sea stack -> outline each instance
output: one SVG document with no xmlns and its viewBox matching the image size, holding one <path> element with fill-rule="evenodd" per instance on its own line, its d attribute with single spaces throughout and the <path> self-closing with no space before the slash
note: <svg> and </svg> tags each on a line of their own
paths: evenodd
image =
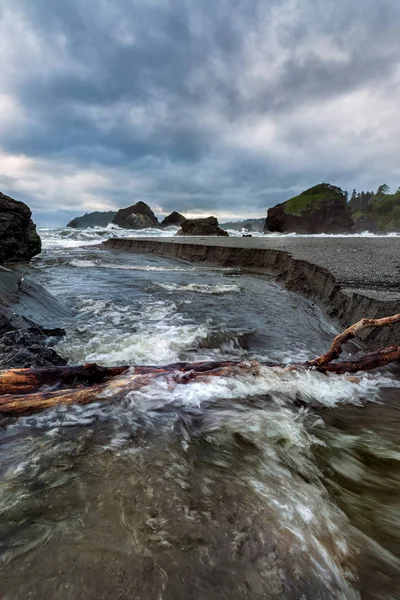
<svg viewBox="0 0 400 600">
<path fill-rule="evenodd" d="M 186 219 L 181 225 L 181 230 L 175 235 L 188 236 L 222 236 L 229 237 L 228 232 L 220 228 L 216 217 L 212 216 L 207 218 L 191 219 Z"/>
<path fill-rule="evenodd" d="M 159 222 L 154 213 L 146 203 L 140 201 L 133 205 L 119 210 L 116 214 L 112 222 L 114 224 L 122 228 L 129 229 L 135 229 L 137 230 L 149 228 L 157 228 L 160 226 Z"/>
<path fill-rule="evenodd" d="M 107 227 L 108 224 L 112 222 L 116 214 L 116 211 L 93 211 L 95 212 L 85 213 L 84 215 L 75 217 L 75 218 L 68 222 L 67 227 L 72 228 L 78 228 L 101 227 Z"/>
<path fill-rule="evenodd" d="M 161 228 L 174 227 L 180 227 L 182 224 L 186 219 L 183 215 L 176 211 L 173 211 L 173 212 L 166 217 L 165 217 L 161 223 Z"/>
<path fill-rule="evenodd" d="M 41 252 L 41 240 L 36 230 L 36 226 L 31 219 L 31 211 L 27 205 L 0 192 L 0 263 L 5 261 L 10 262 L 31 260 L 30 259 Z"/>
<path fill-rule="evenodd" d="M 347 196 L 341 188 L 325 183 L 315 186 L 288 200 L 269 209 L 264 228 L 264 232 L 270 232 L 310 234 L 328 233 L 326 234 L 350 233 L 354 224 L 347 202 Z"/>
</svg>

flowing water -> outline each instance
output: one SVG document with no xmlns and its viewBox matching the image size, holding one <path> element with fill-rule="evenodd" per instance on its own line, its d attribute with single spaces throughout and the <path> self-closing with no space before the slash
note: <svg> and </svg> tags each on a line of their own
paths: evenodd
<svg viewBox="0 0 400 600">
<path fill-rule="evenodd" d="M 354 379 L 309 373 L 285 373 L 264 367 L 253 372 L 172 387 L 162 378 L 113 402 L 112 395 L 87 406 L 59 407 L 33 416 L 1 421 L 0 496 L 0 597 L 7 600 L 38 599 L 205 600 L 312 599 L 400 599 L 400 386 L 397 371 L 388 369 Z M 311 357 L 326 349 L 337 330 L 314 303 L 279 287 L 274 281 L 253 277 L 235 270 L 101 250 L 92 245 L 105 236 L 119 234 L 102 230 L 42 230 L 45 250 L 25 271 L 74 310 L 76 317 L 64 325 L 68 333 L 56 349 L 72 363 L 95 362 L 106 365 L 162 364 L 203 359 L 288 362 Z"/>
</svg>

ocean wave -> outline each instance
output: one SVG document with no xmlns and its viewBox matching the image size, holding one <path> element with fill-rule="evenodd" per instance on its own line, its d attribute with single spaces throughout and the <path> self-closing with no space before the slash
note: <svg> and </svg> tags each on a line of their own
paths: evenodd
<svg viewBox="0 0 400 600">
<path fill-rule="evenodd" d="M 129 230 L 121 228 L 115 225 L 109 224 L 106 228 L 96 227 L 83 229 L 65 228 L 57 228 L 53 229 L 47 228 L 39 228 L 38 231 L 42 240 L 43 249 L 60 248 L 70 248 L 97 244 L 108 239 L 118 237 L 167 237 L 174 233 L 170 230 L 163 230 L 150 228 L 141 230 Z"/>
<path fill-rule="evenodd" d="M 235 284 L 218 284 L 214 285 L 206 284 L 199 284 L 195 283 L 187 284 L 163 283 L 155 283 L 159 287 L 160 287 L 169 292 L 192 292 L 206 294 L 216 294 L 235 293 L 240 292 L 241 289 L 239 285 Z"/>
<path fill-rule="evenodd" d="M 111 238 L 138 237 L 169 237 L 177 232 L 173 229 L 155 229 L 131 230 L 123 229 L 111 224 L 104 228 L 96 227 L 83 229 L 63 228 L 39 228 L 38 230 L 42 240 L 43 249 L 71 248 L 94 245 Z M 357 234 L 315 234 L 311 235 L 294 233 L 287 234 L 270 232 L 266 233 L 256 232 L 250 232 L 252 237 L 258 238 L 261 237 L 280 237 L 319 238 L 384 237 L 398 237 L 400 234 L 396 232 L 384 233 L 373 233 L 367 231 Z M 229 229 L 228 232 L 231 237 L 242 237 L 243 232 Z"/>
</svg>

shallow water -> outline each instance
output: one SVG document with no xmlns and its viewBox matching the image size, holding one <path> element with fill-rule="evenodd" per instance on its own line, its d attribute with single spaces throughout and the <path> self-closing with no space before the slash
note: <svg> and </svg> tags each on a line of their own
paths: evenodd
<svg viewBox="0 0 400 600">
<path fill-rule="evenodd" d="M 98 599 L 262 599 L 399 598 L 400 425 L 398 376 L 390 369 L 362 377 L 358 383 L 340 377 L 280 372 L 266 367 L 256 371 L 173 387 L 161 377 L 138 391 L 127 390 L 116 402 L 106 391 L 94 405 L 57 408 L 31 417 L 2 421 L 0 432 L 0 596 L 11 600 L 23 598 Z M 77 311 L 58 350 L 72 362 L 96 361 L 101 364 L 162 364 L 183 360 L 226 359 L 286 362 L 308 358 L 325 350 L 336 331 L 317 306 L 268 280 L 225 269 L 70 245 L 70 239 L 52 230 L 47 236 L 45 252 L 30 265 L 29 274 Z"/>
</svg>

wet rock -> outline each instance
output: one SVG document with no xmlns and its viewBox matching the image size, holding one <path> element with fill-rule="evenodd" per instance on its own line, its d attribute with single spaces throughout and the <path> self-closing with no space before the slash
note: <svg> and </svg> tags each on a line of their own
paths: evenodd
<svg viewBox="0 0 400 600">
<path fill-rule="evenodd" d="M 182 224 L 186 219 L 184 216 L 176 211 L 173 211 L 171 214 L 164 218 L 164 219 L 161 223 L 161 228 L 165 228 L 173 226 L 181 226 Z"/>
<path fill-rule="evenodd" d="M 135 229 L 137 230 L 149 228 L 158 228 L 160 225 L 158 220 L 152 210 L 146 203 L 139 201 L 135 205 L 119 210 L 116 214 L 112 222 L 113 224 L 126 229 Z"/>
<path fill-rule="evenodd" d="M 0 267 L 0 369 L 37 366 L 46 366 L 67 364 L 65 360 L 56 353 L 51 345 L 66 332 L 58 327 L 60 320 L 72 317 L 72 313 L 41 286 L 13 271 Z"/>
<path fill-rule="evenodd" d="M 313 187 L 303 192 L 299 195 L 269 209 L 264 228 L 265 232 L 274 232 L 287 233 L 294 232 L 302 234 L 314 234 L 325 233 L 329 234 L 342 233 L 350 233 L 354 223 L 347 202 L 346 194 L 338 187 L 325 183 Z"/>
<path fill-rule="evenodd" d="M 30 328 L 14 330 L 0 336 L 0 368 L 4 369 L 15 368 L 58 366 L 67 364 L 67 361 L 58 354 L 52 347 L 57 342 L 59 338 L 65 335 L 65 330 L 61 329 L 48 330 L 37 327 L 30 327 Z"/>
<path fill-rule="evenodd" d="M 36 227 L 31 218 L 31 211 L 27 205 L 4 194 L 0 193 L 0 262 L 8 262 L 29 260 L 34 256 L 41 252 L 41 240 L 36 230 Z"/>
<path fill-rule="evenodd" d="M 215 217 L 211 216 L 207 218 L 191 219 L 185 220 L 181 225 L 181 230 L 175 235 L 184 236 L 222 236 L 229 237 L 229 233 L 219 227 L 218 221 Z"/>
</svg>

